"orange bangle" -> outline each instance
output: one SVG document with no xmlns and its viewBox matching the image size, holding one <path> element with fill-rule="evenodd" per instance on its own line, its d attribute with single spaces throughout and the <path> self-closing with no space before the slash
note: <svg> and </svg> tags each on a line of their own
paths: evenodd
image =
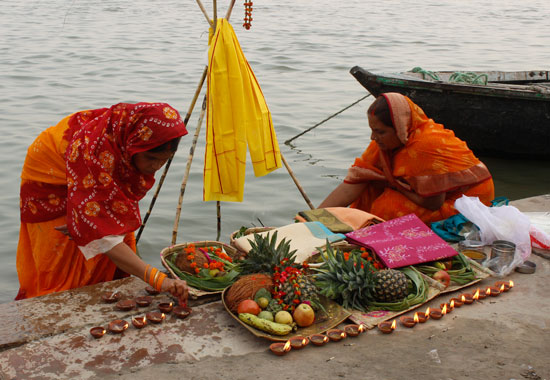
<svg viewBox="0 0 550 380">
<path fill-rule="evenodd" d="M 159 277 L 154 287 L 157 291 L 161 291 L 161 288 L 164 281 L 167 276 L 163 273 L 161 272 L 157 272 L 159 273 Z"/>
<path fill-rule="evenodd" d="M 154 287 L 154 279 L 158 272 L 157 268 L 151 267 L 151 270 L 147 281 L 150 285 Z"/>
<path fill-rule="evenodd" d="M 150 264 L 147 264 L 145 270 L 144 276 L 143 278 L 144 282 L 148 282 L 147 278 L 147 274 L 148 270 L 151 266 Z"/>
<path fill-rule="evenodd" d="M 151 280 L 151 277 L 149 283 L 152 287 L 156 288 L 155 284 L 156 284 L 158 277 L 159 276 L 161 272 L 154 268 L 155 274 Z"/>
</svg>

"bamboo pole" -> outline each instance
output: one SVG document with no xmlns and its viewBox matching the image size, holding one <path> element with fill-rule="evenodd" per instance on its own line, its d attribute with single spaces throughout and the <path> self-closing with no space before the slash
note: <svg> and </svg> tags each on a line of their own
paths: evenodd
<svg viewBox="0 0 550 380">
<path fill-rule="evenodd" d="M 195 132 L 190 150 L 186 168 L 180 191 L 180 197 L 179 195 L 178 205 L 176 209 L 176 217 L 174 223 L 172 238 L 172 245 L 176 245 L 177 234 L 180 217 L 183 198 L 186 186 L 189 176 L 191 164 L 194 156 L 194 153 L 200 131 L 201 127 L 206 111 L 207 98 L 205 95 L 203 102 L 201 112 Z"/>
<path fill-rule="evenodd" d="M 309 198 L 298 181 L 289 165 L 288 164 L 282 153 L 281 154 L 281 158 L 286 168 L 297 187 L 306 202 L 310 208 L 311 209 L 315 209 Z"/>
<path fill-rule="evenodd" d="M 217 234 L 216 241 L 219 241 L 221 234 L 221 202 L 219 201 L 217 201 Z"/>
<path fill-rule="evenodd" d="M 225 17 L 225 19 L 229 21 L 229 19 L 231 15 L 234 5 L 236 1 L 237 0 L 232 0 L 227 10 Z"/>
<path fill-rule="evenodd" d="M 144 218 L 136 237 L 136 244 L 138 243 L 150 215 L 155 204 L 160 191 L 165 179 L 173 158 L 170 158 L 167 162 L 163 173 L 160 179 L 148 210 Z M 186 115 L 184 119 L 184 123 L 186 126 L 191 116 L 197 100 L 203 86 L 207 73 L 207 65 L 204 70 L 194 95 Z"/>
<path fill-rule="evenodd" d="M 216 31 L 217 19 L 217 0 L 213 0 L 213 16 L 214 14 L 213 23 L 213 29 L 214 33 Z"/>
<path fill-rule="evenodd" d="M 200 0 L 196 0 L 196 1 L 198 5 L 205 17 L 207 21 L 211 27 L 214 27 L 215 23 L 214 24 L 208 15 L 205 8 Z"/>
</svg>

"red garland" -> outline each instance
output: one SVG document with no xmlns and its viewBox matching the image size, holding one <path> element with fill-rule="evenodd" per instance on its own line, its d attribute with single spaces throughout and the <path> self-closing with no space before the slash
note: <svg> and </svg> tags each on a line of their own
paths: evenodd
<svg viewBox="0 0 550 380">
<path fill-rule="evenodd" d="M 252 1 L 248 1 L 248 2 L 245 0 L 244 5 L 245 9 L 245 13 L 243 27 L 248 30 L 251 28 L 251 23 L 253 19 L 252 16 L 252 7 L 253 3 Z"/>
</svg>

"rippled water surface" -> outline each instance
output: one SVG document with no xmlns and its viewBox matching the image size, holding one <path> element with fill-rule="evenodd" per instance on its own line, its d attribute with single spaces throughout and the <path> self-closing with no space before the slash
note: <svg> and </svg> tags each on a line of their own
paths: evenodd
<svg viewBox="0 0 550 380">
<path fill-rule="evenodd" d="M 369 133 L 364 113 L 372 98 L 365 100 L 296 140 L 288 147 L 283 142 L 364 96 L 366 92 L 348 72 L 354 64 L 378 73 L 404 71 L 418 66 L 428 70 L 550 70 L 550 3 L 542 0 L 456 1 L 378 1 L 350 0 L 343 2 L 325 0 L 273 1 L 254 1 L 253 27 L 248 32 L 241 27 L 243 14 L 242 2 L 236 5 L 231 19 L 242 47 L 261 85 L 271 111 L 283 154 L 309 198 L 316 205 L 342 180 L 348 167 L 369 142 Z M 0 199 L 0 302 L 9 302 L 18 290 L 15 260 L 19 226 L 18 191 L 20 172 L 27 148 L 39 132 L 76 110 L 109 106 L 118 102 L 165 101 L 186 113 L 206 62 L 207 36 L 206 20 L 194 1 L 94 0 L 7 0 L 0 7 L 0 123 L 1 134 Z M 243 225 L 279 226 L 290 223 L 296 212 L 308 208 L 287 171 L 283 168 L 265 177 L 247 176 L 244 203 L 222 203 L 221 240 L 227 242 L 231 233 Z M 159 251 L 170 244 L 180 188 L 198 115 L 197 110 L 189 122 L 190 135 L 183 140 L 139 245 L 140 253 L 148 262 L 160 266 Z M 202 173 L 205 128 L 201 132 L 184 198 L 177 242 L 216 239 L 216 202 L 202 202 Z M 546 193 L 550 190 L 550 164 L 528 161 L 484 159 L 495 176 L 497 194 L 513 199 Z M 142 203 L 143 215 L 150 202 L 152 193 Z M 228 2 L 220 2 L 222 16 Z M 211 3 L 203 1 L 211 15 Z"/>
</svg>

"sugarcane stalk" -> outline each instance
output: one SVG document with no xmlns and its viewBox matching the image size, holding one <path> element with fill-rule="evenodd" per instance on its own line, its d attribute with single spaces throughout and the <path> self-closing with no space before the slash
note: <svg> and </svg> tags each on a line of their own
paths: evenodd
<svg viewBox="0 0 550 380">
<path fill-rule="evenodd" d="M 172 238 L 172 245 L 175 245 L 176 243 L 178 228 L 180 217 L 183 198 L 186 186 L 189 176 L 191 164 L 194 156 L 194 153 L 200 131 L 201 127 L 206 111 L 207 98 L 205 95 L 203 102 L 201 112 L 195 132 L 189 153 L 186 169 L 182 183 L 179 196 L 178 205 L 176 209 L 176 214 L 173 231 Z"/>
<path fill-rule="evenodd" d="M 282 153 L 281 154 L 281 158 L 286 168 L 297 187 L 306 202 L 310 208 L 311 209 L 315 209 L 309 198 L 298 181 L 289 165 L 288 164 Z"/>
<path fill-rule="evenodd" d="M 138 243 L 147 222 L 149 218 L 158 196 L 165 179 L 173 158 L 171 157 L 167 162 L 164 169 L 163 173 L 160 179 L 148 210 L 144 218 L 136 237 L 136 244 Z M 198 85 L 188 110 L 184 119 L 184 123 L 186 126 L 191 116 L 197 100 L 203 86 L 207 73 L 208 66 L 206 65 Z"/>
<path fill-rule="evenodd" d="M 207 21 L 211 27 L 214 27 L 215 24 L 212 21 L 208 15 L 205 8 L 200 0 L 196 0 L 197 3 L 200 9 L 204 15 Z"/>
</svg>

